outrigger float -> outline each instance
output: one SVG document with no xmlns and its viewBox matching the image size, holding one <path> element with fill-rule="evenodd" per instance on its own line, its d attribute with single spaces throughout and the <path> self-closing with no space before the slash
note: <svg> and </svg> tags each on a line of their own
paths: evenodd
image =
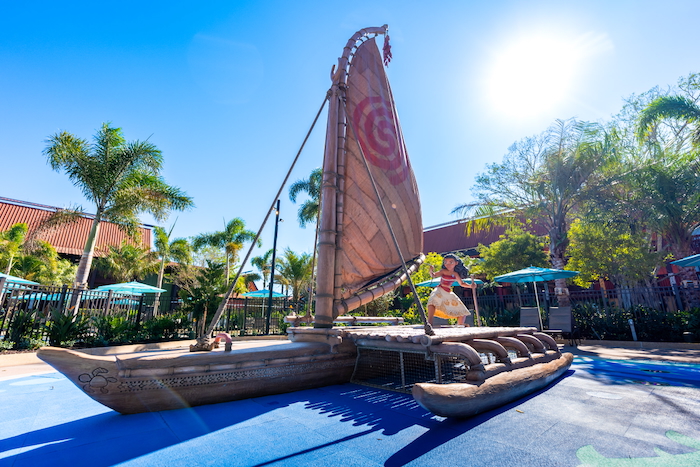
<svg viewBox="0 0 700 467">
<path fill-rule="evenodd" d="M 407 280 L 417 298 L 410 276 L 424 260 L 420 200 L 384 67 L 391 58 L 387 26 L 359 30 L 348 42 L 336 68 L 332 72 L 332 85 L 324 102 L 329 104 L 321 199 L 314 326 L 298 326 L 300 318 L 289 317 L 288 341 L 233 342 L 226 333 L 210 339 L 233 291 L 233 285 L 225 295 L 204 336 L 189 349 L 156 351 L 104 356 L 46 346 L 37 353 L 93 399 L 123 414 L 183 408 L 351 382 L 411 393 L 419 404 L 436 414 L 448 417 L 467 417 L 495 408 L 538 390 L 560 377 L 571 366 L 572 354 L 562 354 L 551 337 L 532 328 L 446 327 L 434 329 L 426 321 L 421 302 L 415 303 L 424 320 L 424 326 L 333 326 L 350 318 L 342 315 L 390 292 Z M 259 230 L 259 236 L 293 168 L 293 163 Z M 384 34 L 383 58 L 374 39 Z M 223 350 L 217 346 L 221 339 L 226 341 Z M 243 262 L 248 262 L 252 246 Z"/>
</svg>

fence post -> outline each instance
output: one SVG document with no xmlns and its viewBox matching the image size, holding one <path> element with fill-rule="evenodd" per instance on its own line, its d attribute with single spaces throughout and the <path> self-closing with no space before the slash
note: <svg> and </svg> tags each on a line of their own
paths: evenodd
<svg viewBox="0 0 700 467">
<path fill-rule="evenodd" d="M 0 309 L 4 308 L 3 307 L 4 300 L 5 294 L 4 289 L 5 291 L 5 285 L 7 281 L 7 277 L 0 277 Z"/>
<path fill-rule="evenodd" d="M 4 326 L 7 315 L 8 307 L 5 307 L 4 304 L 5 294 L 4 289 L 5 291 L 6 278 L 4 277 L 0 277 L 0 309 L 4 309 L 6 312 L 3 314 L 2 323 L 0 323 L 0 331 L 4 330 Z"/>
<path fill-rule="evenodd" d="M 226 331 L 224 332 L 229 333 L 230 329 L 230 325 L 231 307 L 229 301 L 227 301 L 226 308 L 227 306 Z"/>
<path fill-rule="evenodd" d="M 143 293 L 140 297 L 137 315 L 136 320 L 136 326 L 139 326 L 141 319 L 142 310 L 143 306 L 144 295 Z"/>
<path fill-rule="evenodd" d="M 680 295 L 680 293 L 675 274 L 669 274 L 669 279 L 675 299 L 678 310 L 683 310 L 684 308 Z"/>
<path fill-rule="evenodd" d="M 637 336 L 633 319 L 628 319 L 628 322 L 631 330 L 632 336 L 634 341 L 637 341 Z"/>
<path fill-rule="evenodd" d="M 68 287 L 65 283 L 64 285 L 62 285 L 60 293 L 59 311 L 62 315 L 64 313 L 65 309 L 67 294 Z"/>
<path fill-rule="evenodd" d="M 113 295 L 114 291 L 109 289 L 108 293 L 107 302 L 105 308 L 105 314 L 106 316 L 110 315 L 112 304 Z"/>
<path fill-rule="evenodd" d="M 244 308 L 243 323 L 242 330 L 244 336 L 246 333 L 247 318 L 247 314 L 248 298 L 244 298 Z"/>
</svg>

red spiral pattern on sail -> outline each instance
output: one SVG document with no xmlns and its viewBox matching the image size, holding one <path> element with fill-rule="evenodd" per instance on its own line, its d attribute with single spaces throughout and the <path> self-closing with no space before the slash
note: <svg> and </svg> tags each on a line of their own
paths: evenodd
<svg viewBox="0 0 700 467">
<path fill-rule="evenodd" d="M 391 183 L 396 185 L 404 181 L 408 174 L 408 164 L 403 146 L 397 133 L 397 126 L 394 120 L 390 104 L 383 98 L 379 96 L 368 96 L 357 104 L 353 113 L 353 121 L 357 132 L 357 136 L 366 158 L 372 165 L 383 170 Z"/>
</svg>

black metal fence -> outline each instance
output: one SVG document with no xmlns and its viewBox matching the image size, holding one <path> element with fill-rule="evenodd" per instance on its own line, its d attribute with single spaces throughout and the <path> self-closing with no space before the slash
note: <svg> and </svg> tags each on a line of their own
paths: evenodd
<svg viewBox="0 0 700 467">
<path fill-rule="evenodd" d="M 49 339 L 49 328 L 57 316 L 69 316 L 86 323 L 83 335 L 95 337 L 100 333 L 99 319 L 116 317 L 135 328 L 161 318 L 183 314 L 182 300 L 167 294 L 129 294 L 106 291 L 74 289 L 66 286 L 58 287 L 11 282 L 0 277 L 0 343 L 11 341 L 16 345 L 19 338 L 47 343 Z M 270 307 L 266 298 L 246 298 L 242 299 L 230 299 L 224 312 L 216 327 L 216 331 L 228 332 L 234 335 L 249 335 L 282 334 L 285 330 L 284 316 L 295 309 L 292 302 L 286 298 L 273 298 Z M 182 318 L 183 327 L 175 334 L 180 337 L 195 337 L 199 325 L 191 313 Z"/>
<path fill-rule="evenodd" d="M 634 306 L 642 306 L 662 311 L 670 312 L 697 307 L 700 296 L 700 286 L 695 285 L 689 286 L 649 287 L 619 288 L 611 290 L 597 290 L 587 289 L 570 291 L 571 304 L 594 304 L 602 308 L 619 308 L 628 309 Z M 533 291 L 522 291 L 518 293 L 502 294 L 479 292 L 477 298 L 480 309 L 509 311 L 516 310 L 524 306 L 536 306 L 538 301 L 542 308 L 559 306 L 557 299 L 553 292 L 538 285 L 537 300 Z M 467 292 L 462 299 L 469 308 L 473 309 L 473 297 Z"/>
<path fill-rule="evenodd" d="M 182 303 L 178 298 L 163 294 L 132 295 L 115 293 L 111 291 L 78 290 L 67 287 L 53 287 L 19 283 L 0 278 L 0 345 L 5 341 L 12 341 L 23 335 L 48 343 L 48 328 L 56 314 L 84 319 L 89 325 L 87 334 L 97 335 L 96 317 L 120 317 L 137 328 L 155 319 L 183 313 Z M 673 312 L 697 307 L 700 296 L 700 286 L 681 286 L 624 288 L 610 290 L 572 290 L 570 296 L 572 305 L 585 304 L 608 310 L 625 309 L 641 306 L 661 312 Z M 287 325 L 283 318 L 293 311 L 304 314 L 305 303 L 295 304 L 287 298 L 273 298 L 270 305 L 267 298 L 231 298 L 215 329 L 237 336 L 253 336 L 285 333 Z M 517 293 L 505 294 L 479 290 L 478 301 L 481 316 L 501 325 L 518 325 L 518 313 L 521 306 L 535 306 L 536 301 L 531 284 L 529 288 L 514 289 Z M 551 306 L 558 306 L 556 296 L 541 282 L 537 289 L 539 303 L 545 310 Z M 178 331 L 180 337 L 194 337 L 203 327 L 190 315 L 183 318 L 183 328 Z M 471 294 L 468 290 L 463 299 L 469 308 L 475 308 Z"/>
<path fill-rule="evenodd" d="M 234 335 L 243 336 L 250 336 L 274 334 L 284 334 L 287 326 L 283 318 L 295 310 L 294 302 L 285 297 L 281 298 L 272 298 L 271 307 L 267 298 L 238 298 L 230 299 L 224 312 L 215 329 Z"/>
</svg>

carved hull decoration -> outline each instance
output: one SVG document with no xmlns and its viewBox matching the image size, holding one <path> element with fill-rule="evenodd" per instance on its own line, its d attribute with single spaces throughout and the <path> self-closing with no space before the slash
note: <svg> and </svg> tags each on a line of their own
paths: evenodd
<svg viewBox="0 0 700 467">
<path fill-rule="evenodd" d="M 111 356 L 97 356 L 71 350 L 48 347 L 39 350 L 38 356 L 58 370 L 93 399 L 123 414 L 176 409 L 294 391 L 348 382 L 355 364 L 355 349 L 352 345 L 335 349 L 337 353 L 331 353 L 331 347 L 321 343 L 297 343 L 281 341 L 281 343 L 246 348 L 244 344 L 229 352 L 218 350 L 206 353 L 192 353 L 187 349 L 136 353 Z"/>
</svg>

